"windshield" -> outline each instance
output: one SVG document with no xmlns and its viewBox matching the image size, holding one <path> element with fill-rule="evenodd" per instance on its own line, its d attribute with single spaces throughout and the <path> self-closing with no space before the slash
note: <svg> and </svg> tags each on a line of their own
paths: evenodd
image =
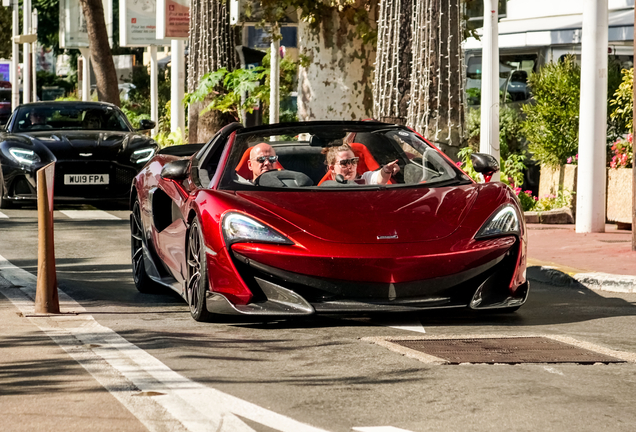
<svg viewBox="0 0 636 432">
<path fill-rule="evenodd" d="M 315 188 L 346 189 L 372 187 L 397 187 L 407 185 L 423 185 L 430 186 L 470 182 L 469 178 L 428 143 L 406 127 L 367 123 L 313 125 L 309 123 L 302 123 L 297 126 L 237 133 L 220 185 L 222 189 L 269 188 Z"/>
<path fill-rule="evenodd" d="M 100 107 L 96 106 L 61 106 L 57 107 L 49 106 L 29 106 L 19 110 L 13 128 L 13 132 L 22 132 L 38 130 L 98 130 L 124 132 L 131 131 L 123 114 L 114 108 L 109 106 Z"/>
</svg>

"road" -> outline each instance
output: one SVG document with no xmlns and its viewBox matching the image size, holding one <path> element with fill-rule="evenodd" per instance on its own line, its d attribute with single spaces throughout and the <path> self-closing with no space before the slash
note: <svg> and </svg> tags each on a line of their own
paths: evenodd
<svg viewBox="0 0 636 432">
<path fill-rule="evenodd" d="M 217 430 L 209 425 L 224 424 L 220 430 L 291 431 L 302 430 L 353 431 L 491 431 L 496 430 L 535 431 L 632 431 L 636 422 L 636 363 L 591 364 L 477 364 L 443 365 L 426 363 L 391 350 L 362 338 L 424 336 L 550 335 L 567 337 L 602 348 L 636 354 L 636 294 L 599 293 L 582 288 L 560 288 L 532 282 L 529 302 L 514 314 L 501 315 L 443 311 L 409 315 L 371 316 L 323 316 L 289 321 L 198 323 L 191 319 L 185 302 L 170 292 L 154 295 L 137 293 L 131 277 L 128 211 L 58 206 L 55 215 L 55 247 L 59 289 L 71 298 L 63 297 L 63 311 L 80 313 L 65 324 L 54 324 L 83 343 L 73 357 L 115 396 L 137 419 L 116 430 Z M 0 256 L 19 279 L 35 274 L 37 263 L 37 215 L 35 209 L 15 209 L 0 212 Z M 24 380 L 0 372 L 0 407 L 9 405 L 28 394 L 46 391 L 36 385 L 24 389 Z M 5 354 L 0 354 L 0 367 L 18 361 L 6 353 L 19 348 L 19 339 L 9 337 L 6 327 L 0 337 Z M 59 329 L 40 320 L 39 329 L 64 347 L 65 339 Z M 144 390 L 150 405 L 136 409 L 135 400 L 121 395 Z M 164 426 L 154 423 L 138 409 L 160 409 Z M 0 293 L 2 308 L 19 308 L 19 302 Z M 58 378 L 72 379 L 78 368 L 68 366 Z M 89 369 L 100 360 L 104 365 L 102 372 Z M 51 343 L 45 336 L 39 343 Z M 103 426 L 108 431 L 108 417 Z"/>
</svg>

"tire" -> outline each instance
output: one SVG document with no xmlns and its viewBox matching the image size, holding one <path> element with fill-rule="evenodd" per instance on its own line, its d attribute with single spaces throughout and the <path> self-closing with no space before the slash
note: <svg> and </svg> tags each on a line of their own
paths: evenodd
<svg viewBox="0 0 636 432">
<path fill-rule="evenodd" d="M 142 293 L 157 293 L 160 289 L 160 285 L 153 281 L 148 275 L 145 268 L 143 253 L 143 228 L 141 220 L 141 211 L 139 201 L 135 200 L 131 217 L 131 258 L 133 270 L 133 277 L 135 285 L 138 291 Z"/>
<path fill-rule="evenodd" d="M 207 274 L 207 262 L 205 256 L 205 247 L 199 221 L 195 216 L 188 232 L 186 251 L 187 274 L 186 287 L 186 291 L 187 301 L 190 308 L 190 312 L 193 319 L 200 322 L 209 322 L 213 321 L 214 315 L 207 310 L 206 303 L 206 294 L 209 289 L 209 284 Z"/>
</svg>

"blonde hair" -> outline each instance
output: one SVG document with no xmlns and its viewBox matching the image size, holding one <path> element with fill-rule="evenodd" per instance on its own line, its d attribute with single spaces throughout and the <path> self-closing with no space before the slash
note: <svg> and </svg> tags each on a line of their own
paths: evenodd
<svg viewBox="0 0 636 432">
<path fill-rule="evenodd" d="M 335 165 L 337 156 L 338 153 L 344 151 L 350 151 L 355 154 L 352 148 L 347 144 L 343 144 L 338 146 L 323 148 L 322 152 L 326 157 L 326 163 L 328 166 Z"/>
</svg>

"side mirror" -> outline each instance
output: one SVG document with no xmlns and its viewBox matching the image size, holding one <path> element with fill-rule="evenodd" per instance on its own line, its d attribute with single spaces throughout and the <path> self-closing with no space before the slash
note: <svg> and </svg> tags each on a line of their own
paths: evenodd
<svg viewBox="0 0 636 432">
<path fill-rule="evenodd" d="M 499 164 L 495 157 L 491 155 L 484 153 L 472 153 L 471 156 L 471 160 L 475 171 L 482 174 L 486 182 L 489 182 L 493 174 L 499 171 Z"/>
<path fill-rule="evenodd" d="M 140 123 L 140 127 L 137 130 L 141 131 L 148 130 L 155 128 L 156 124 L 154 121 L 146 119 L 142 119 L 139 123 Z"/>
<path fill-rule="evenodd" d="M 183 159 L 167 163 L 163 168 L 161 172 L 161 178 L 168 179 L 177 181 L 184 180 L 188 176 L 190 163 L 190 159 Z"/>
</svg>

